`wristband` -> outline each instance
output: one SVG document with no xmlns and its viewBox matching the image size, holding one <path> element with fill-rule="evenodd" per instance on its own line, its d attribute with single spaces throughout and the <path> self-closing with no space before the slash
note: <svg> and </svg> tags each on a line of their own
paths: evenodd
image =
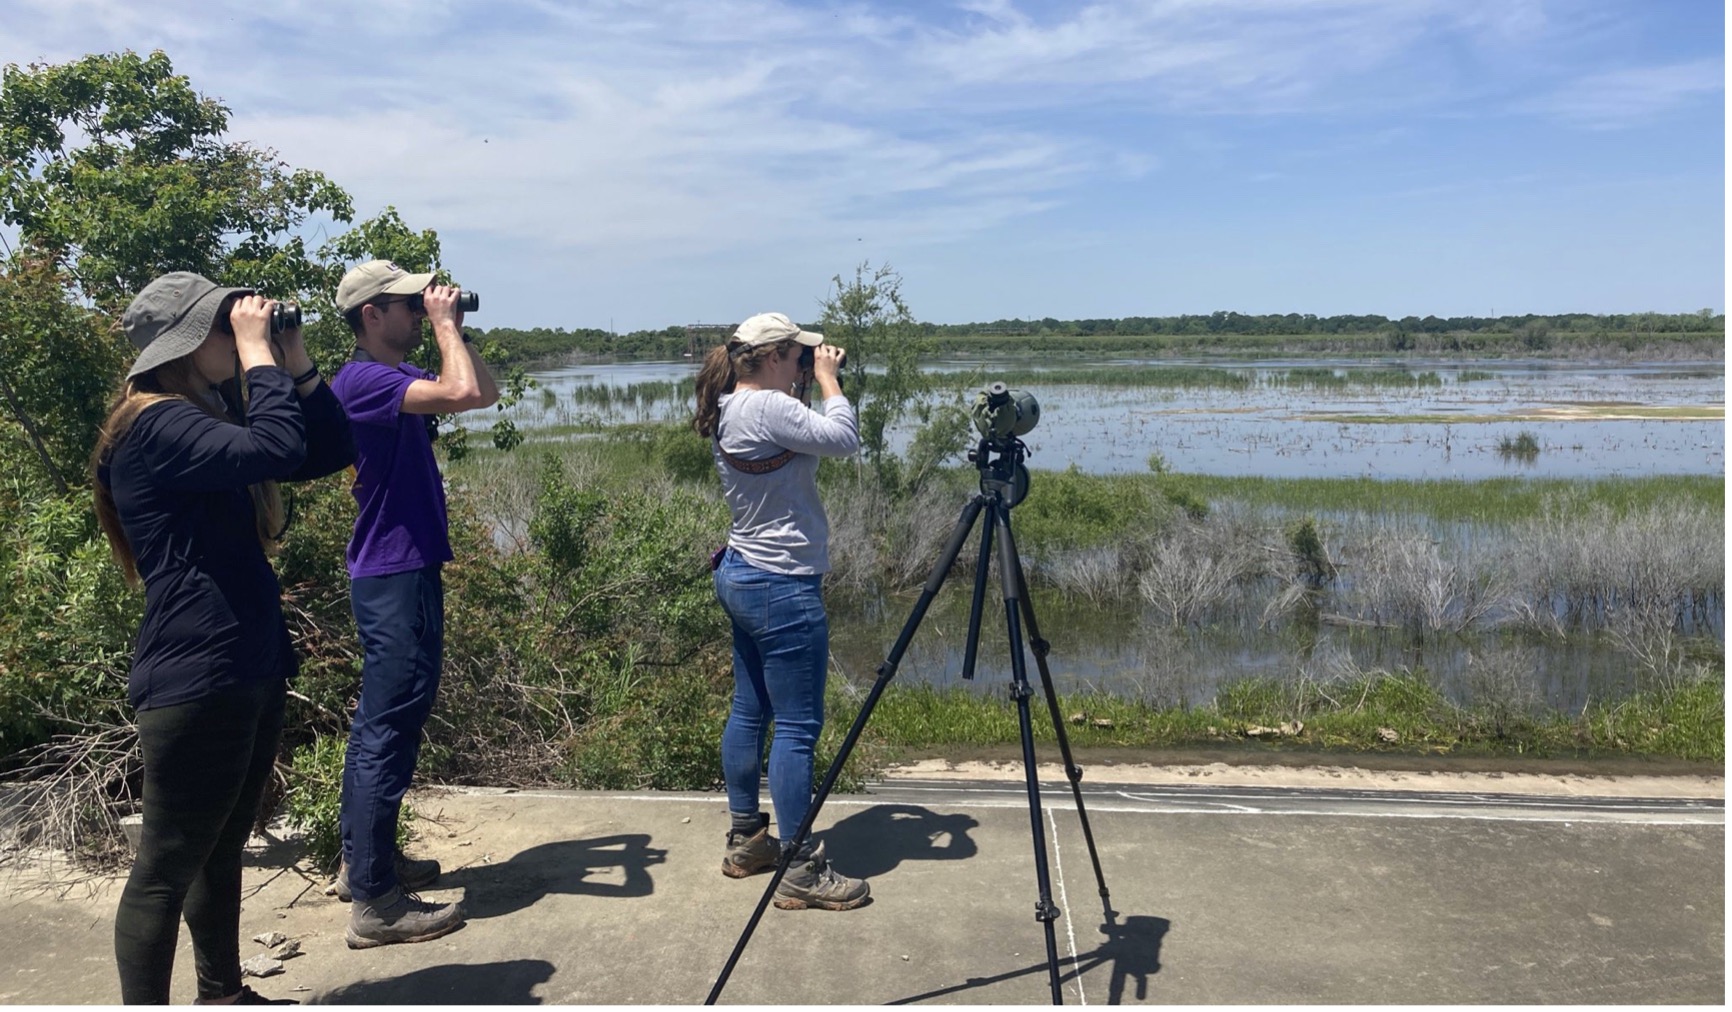
<svg viewBox="0 0 1732 1012">
<path fill-rule="evenodd" d="M 319 373 L 316 364 L 302 374 L 292 378 L 293 385 L 297 387 L 302 384 L 318 377 Z"/>
</svg>

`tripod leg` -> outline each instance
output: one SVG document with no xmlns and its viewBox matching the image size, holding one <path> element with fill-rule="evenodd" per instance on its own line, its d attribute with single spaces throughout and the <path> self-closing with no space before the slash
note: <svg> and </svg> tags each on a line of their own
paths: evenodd
<svg viewBox="0 0 1732 1012">
<path fill-rule="evenodd" d="M 994 524 L 990 521 L 982 526 L 977 566 L 973 590 L 961 677 L 965 680 L 970 680 L 974 677 L 978 648 L 980 627 L 987 584 L 987 577 L 993 544 Z"/>
<path fill-rule="evenodd" d="M 884 663 L 878 668 L 877 677 L 819 787 L 789 847 L 784 850 L 768 885 L 705 1001 L 706 1006 L 715 1004 L 760 920 L 791 865 L 792 859 L 808 836 L 819 812 L 885 689 L 892 678 L 918 626 L 952 566 L 986 501 L 984 496 L 976 495 L 966 504 L 946 546 Z"/>
<path fill-rule="evenodd" d="M 995 495 L 992 504 L 991 523 L 1002 528 L 999 541 L 999 571 L 1005 604 L 1013 676 L 1012 693 L 1017 706 L 1033 838 L 1033 849 L 1038 887 L 1036 919 L 1043 922 L 1053 1005 L 1063 1005 L 1058 967 L 1058 955 L 1054 923 L 1060 913 L 1053 903 L 1041 811 L 1029 698 L 1032 692 L 1027 679 L 1020 622 L 1020 596 L 1013 542 L 1009 536 L 1008 507 Z"/>
<path fill-rule="evenodd" d="M 1082 829 L 1107 918 L 1110 923 L 1114 915 L 1080 787 L 1082 769 L 1074 761 L 1047 661 L 1050 644 L 1041 637 L 1020 560 L 1007 521 L 1001 540 L 1009 547 L 1005 554 L 1011 560 L 1023 616 L 1062 757 L 1066 774 L 1072 789 Z"/>
</svg>

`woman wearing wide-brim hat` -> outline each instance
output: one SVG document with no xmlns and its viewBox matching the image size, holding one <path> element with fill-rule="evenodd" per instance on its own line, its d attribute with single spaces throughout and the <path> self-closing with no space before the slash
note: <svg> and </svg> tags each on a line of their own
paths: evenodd
<svg viewBox="0 0 1732 1012">
<path fill-rule="evenodd" d="M 241 983 L 239 933 L 242 854 L 280 743 L 287 681 L 297 672 L 277 581 L 266 552 L 287 526 L 277 482 L 316 478 L 340 470 L 355 459 L 347 419 L 307 355 L 298 326 L 271 336 L 272 302 L 249 289 L 220 287 L 196 274 L 177 272 L 158 278 L 143 288 L 122 316 L 125 333 L 140 352 L 103 425 L 92 461 L 97 517 L 129 582 L 144 585 L 146 606 L 128 678 L 143 758 L 143 835 L 115 920 L 115 949 L 124 1003 L 167 1003 L 181 917 L 191 934 L 199 1003 L 272 1003 Z"/>
</svg>

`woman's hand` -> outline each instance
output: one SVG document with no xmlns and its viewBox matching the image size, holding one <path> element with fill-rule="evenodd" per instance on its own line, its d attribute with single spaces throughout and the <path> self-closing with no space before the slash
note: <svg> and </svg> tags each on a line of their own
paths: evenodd
<svg viewBox="0 0 1732 1012">
<path fill-rule="evenodd" d="M 270 366 L 278 364 L 273 356 L 269 331 L 272 301 L 256 294 L 238 296 L 233 304 L 229 315 L 237 352 L 243 372 L 259 366 Z"/>
<path fill-rule="evenodd" d="M 845 358 L 845 350 L 837 346 L 822 343 L 814 348 L 814 361 L 813 370 L 815 378 L 827 377 L 834 379 L 838 376 L 842 363 Z"/>
<path fill-rule="evenodd" d="M 286 329 L 272 337 L 272 342 L 280 353 L 280 362 L 291 376 L 302 376 L 314 367 L 304 344 L 304 336 L 300 326 Z M 316 383 L 310 382 L 303 385 L 307 388 L 299 391 L 304 395 L 309 392 Z"/>
<path fill-rule="evenodd" d="M 845 348 L 827 344 L 820 344 L 814 348 L 813 375 L 818 385 L 821 396 L 826 399 L 840 395 L 841 391 L 838 375 L 845 357 Z"/>
</svg>

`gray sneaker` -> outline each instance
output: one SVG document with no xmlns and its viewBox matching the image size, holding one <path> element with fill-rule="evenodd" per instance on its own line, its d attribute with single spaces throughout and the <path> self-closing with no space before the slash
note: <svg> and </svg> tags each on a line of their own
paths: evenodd
<svg viewBox="0 0 1732 1012">
<path fill-rule="evenodd" d="M 773 903 L 778 909 L 793 910 L 812 908 L 832 910 L 847 910 L 861 906 L 869 898 L 869 886 L 865 880 L 841 875 L 829 865 L 823 843 L 819 843 L 802 857 L 797 857 L 777 887 Z"/>
<path fill-rule="evenodd" d="M 399 886 L 406 890 L 413 891 L 429 887 L 437 881 L 442 870 L 438 860 L 408 858 L 399 852 L 394 858 L 394 868 Z M 340 862 L 339 870 L 330 891 L 341 902 L 347 903 L 352 901 L 352 893 L 347 875 L 346 862 Z"/>
<path fill-rule="evenodd" d="M 768 832 L 769 819 L 768 814 L 759 812 L 760 823 L 756 833 L 744 834 L 730 830 L 726 838 L 726 851 L 722 865 L 723 874 L 732 878 L 742 878 L 775 867 L 780 857 L 780 845 Z"/>
<path fill-rule="evenodd" d="M 352 907 L 350 924 L 346 934 L 347 946 L 352 949 L 363 949 L 398 943 L 420 942 L 440 937 L 460 927 L 465 919 L 461 905 L 457 903 L 443 905 L 425 902 L 398 887 L 370 902 L 358 902 Z"/>
</svg>

